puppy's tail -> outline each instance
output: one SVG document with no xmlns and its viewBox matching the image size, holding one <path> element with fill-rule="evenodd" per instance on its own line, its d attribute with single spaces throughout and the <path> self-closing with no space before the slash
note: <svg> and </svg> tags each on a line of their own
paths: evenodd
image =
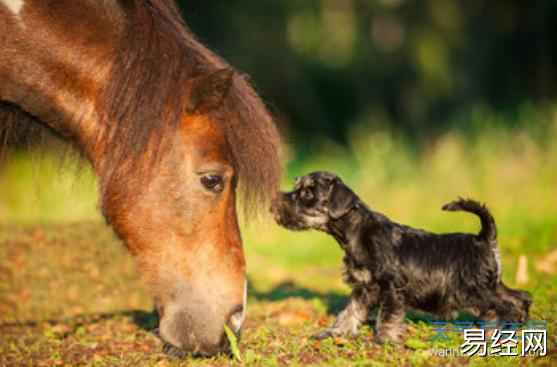
<svg viewBox="0 0 557 367">
<path fill-rule="evenodd" d="M 482 228 L 478 236 L 482 239 L 488 241 L 492 247 L 496 247 L 497 228 L 494 219 L 490 212 L 486 206 L 474 200 L 459 198 L 459 200 L 454 201 L 443 206 L 442 209 L 446 211 L 465 211 L 473 213 L 480 217 Z"/>
</svg>

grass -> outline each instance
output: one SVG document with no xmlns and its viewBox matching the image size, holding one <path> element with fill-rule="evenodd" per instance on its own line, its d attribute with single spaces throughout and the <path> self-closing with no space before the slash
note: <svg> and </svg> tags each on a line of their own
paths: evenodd
<svg viewBox="0 0 557 367">
<path fill-rule="evenodd" d="M 139 282 L 132 258 L 104 224 L 96 209 L 96 189 L 90 173 L 85 171 L 77 181 L 70 172 L 58 169 L 55 159 L 47 157 L 34 162 L 24 153 L 14 154 L 0 172 L 0 365 L 46 366 L 67 365 L 105 366 L 198 366 L 351 365 L 355 366 L 424 365 L 556 365 L 557 265 L 556 255 L 557 241 L 557 115 L 550 113 L 542 134 L 531 128 L 501 129 L 493 121 L 497 116 L 475 117 L 475 124 L 482 127 L 482 133 L 469 133 L 457 129 L 417 145 L 402 134 L 360 128 L 351 135 L 348 149 L 325 141 L 311 142 L 317 149 L 305 157 L 293 155 L 283 186 L 288 188 L 293 177 L 315 169 L 326 169 L 339 173 L 371 207 L 390 216 L 393 220 L 434 231 L 477 231 L 479 226 L 474 215 L 440 212 L 441 205 L 459 196 L 470 196 L 487 202 L 497 219 L 505 282 L 512 286 L 529 290 L 534 296 L 531 321 L 547 321 L 550 355 L 542 358 L 495 357 L 481 358 L 430 356 L 431 348 L 459 349 L 463 335 L 449 332 L 450 341 L 429 341 L 435 334 L 423 315 L 409 315 L 404 347 L 376 346 L 368 342 L 373 334 L 373 323 L 364 327 L 358 339 L 310 340 L 306 337 L 331 324 L 335 315 L 345 304 L 349 290 L 340 280 L 341 251 L 330 237 L 316 232 L 294 233 L 281 229 L 266 219 L 243 228 L 249 278 L 248 315 L 237 353 L 243 361 L 225 356 L 203 359 L 170 360 L 162 354 L 160 341 L 150 332 L 157 324 L 150 299 Z M 527 281 L 519 286 L 516 281 L 518 258 L 525 255 L 528 264 Z M 292 152 L 300 152 L 302 147 L 292 147 Z"/>
</svg>

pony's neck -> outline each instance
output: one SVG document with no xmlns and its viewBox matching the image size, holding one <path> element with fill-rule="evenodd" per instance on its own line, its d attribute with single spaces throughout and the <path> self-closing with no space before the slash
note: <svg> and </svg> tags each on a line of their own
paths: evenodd
<svg viewBox="0 0 557 367">
<path fill-rule="evenodd" d="M 0 33 L 10 35 L 0 42 L 0 48 L 7 51 L 0 58 L 0 64 L 7 70 L 0 70 L 0 99 L 14 104 L 35 117 L 62 136 L 76 142 L 89 158 L 101 127 L 99 121 L 101 112 L 98 108 L 98 97 L 109 76 L 113 61 L 109 55 L 116 48 L 121 27 L 118 8 L 116 2 L 104 2 L 105 9 L 101 7 L 99 2 L 64 2 L 64 8 L 56 9 L 58 4 L 39 1 L 27 0 L 17 17 L 0 18 Z M 112 3 L 113 9 L 108 9 L 108 3 Z M 115 14 L 107 15 L 107 11 Z"/>
</svg>

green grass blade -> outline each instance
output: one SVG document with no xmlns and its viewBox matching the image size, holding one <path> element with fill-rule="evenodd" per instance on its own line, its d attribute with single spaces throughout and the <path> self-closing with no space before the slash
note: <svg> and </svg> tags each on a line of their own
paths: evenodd
<svg viewBox="0 0 557 367">
<path fill-rule="evenodd" d="M 238 341 L 236 336 L 232 330 L 226 325 L 224 325 L 225 332 L 228 340 L 230 342 L 231 350 L 231 351 L 233 355 L 239 362 L 243 362 L 240 351 L 238 347 Z"/>
</svg>

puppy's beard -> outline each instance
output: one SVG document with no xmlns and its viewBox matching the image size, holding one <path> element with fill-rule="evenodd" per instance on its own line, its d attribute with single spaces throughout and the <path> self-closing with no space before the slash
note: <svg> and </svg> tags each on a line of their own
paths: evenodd
<svg viewBox="0 0 557 367">
<path fill-rule="evenodd" d="M 291 230 L 298 231 L 311 229 L 326 230 L 329 219 L 327 212 L 316 208 L 309 209 L 312 211 L 308 213 L 303 210 L 301 205 L 297 205 L 290 197 L 283 195 L 284 197 L 273 200 L 270 210 L 276 222 L 280 225 Z"/>
<path fill-rule="evenodd" d="M 297 231 L 310 229 L 310 227 L 302 220 L 295 215 L 282 213 L 283 214 L 274 214 L 274 218 L 277 223 L 282 226 L 288 229 Z"/>
<path fill-rule="evenodd" d="M 309 228 L 320 230 L 324 230 L 327 228 L 328 218 L 324 216 L 318 216 L 304 215 L 303 218 L 304 224 Z"/>
<path fill-rule="evenodd" d="M 288 213 L 283 213 L 280 215 L 275 215 L 275 219 L 279 225 L 289 229 L 297 231 L 304 230 L 314 229 L 319 230 L 325 230 L 328 219 L 320 216 L 313 216 L 304 214 Z"/>
<path fill-rule="evenodd" d="M 271 212 L 276 222 L 280 225 L 288 229 L 296 231 L 305 230 L 310 229 L 310 228 L 304 219 L 297 214 L 294 208 L 289 205 L 282 203 L 274 203 L 271 208 Z"/>
</svg>

